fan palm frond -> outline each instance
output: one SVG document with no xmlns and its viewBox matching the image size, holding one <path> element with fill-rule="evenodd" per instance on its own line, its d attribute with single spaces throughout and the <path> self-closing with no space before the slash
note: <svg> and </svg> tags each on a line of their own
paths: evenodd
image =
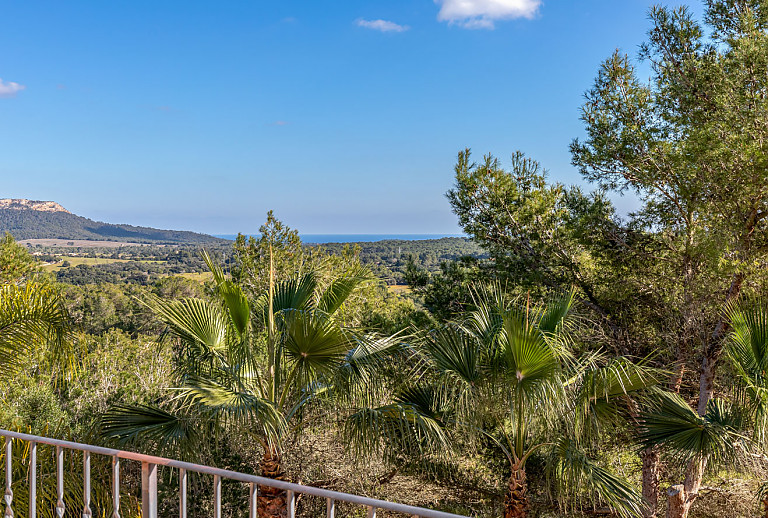
<svg viewBox="0 0 768 518">
<path fill-rule="evenodd" d="M 429 334 L 424 341 L 424 347 L 428 359 L 438 373 L 445 375 L 467 385 L 475 385 L 482 377 L 481 367 L 482 357 L 482 351 L 476 339 L 472 336 L 452 326 L 444 326 Z"/>
<path fill-rule="evenodd" d="M 768 444 L 768 312 L 759 303 L 748 309 L 744 309 L 734 306 L 728 309 L 727 315 L 731 323 L 731 330 L 725 350 L 737 376 L 737 381 L 744 392 L 743 402 L 750 411 L 753 418 L 755 440 L 764 445 Z"/>
<path fill-rule="evenodd" d="M 250 323 L 250 304 L 245 294 L 241 288 L 226 277 L 222 268 L 218 264 L 213 261 L 208 252 L 204 250 L 201 254 L 207 266 L 212 273 L 217 287 L 218 292 L 222 298 L 233 326 L 236 331 L 239 338 L 243 339 Z"/>
<path fill-rule="evenodd" d="M 560 369 L 560 363 L 553 349 L 536 326 L 530 324 L 523 308 L 513 308 L 506 311 L 503 315 L 503 332 L 500 336 L 500 358 L 507 379 L 518 393 L 524 394 L 533 391 L 539 384 L 552 378 Z"/>
<path fill-rule="evenodd" d="M 245 424 L 256 424 L 266 431 L 267 436 L 278 436 L 285 427 L 282 416 L 273 403 L 258 394 L 240 385 L 236 377 L 222 377 L 214 380 L 210 377 L 189 377 L 180 391 L 182 398 L 197 405 L 203 407 L 205 415 L 218 419 L 230 420 Z"/>
<path fill-rule="evenodd" d="M 293 310 L 286 312 L 284 320 L 285 336 L 281 346 L 291 365 L 289 368 L 296 373 L 297 379 L 302 380 L 302 385 L 320 377 L 331 377 L 334 371 L 340 367 L 345 357 L 353 345 L 351 337 L 334 322 L 323 313 Z"/>
<path fill-rule="evenodd" d="M 348 444 L 352 446 L 358 454 L 383 453 L 393 455 L 448 451 L 449 444 L 444 426 L 441 420 L 441 411 L 436 405 L 440 403 L 432 389 L 425 387 L 415 387 L 398 395 L 395 403 L 375 408 L 363 408 L 352 414 L 345 422 L 344 433 Z"/>
<path fill-rule="evenodd" d="M 571 315 L 575 299 L 575 290 L 572 289 L 559 295 L 552 297 L 541 312 L 537 326 L 541 332 L 550 335 L 554 335 L 566 325 L 568 319 Z"/>
<path fill-rule="evenodd" d="M 276 313 L 293 309 L 302 310 L 308 310 L 313 308 L 313 296 L 317 287 L 317 280 L 316 275 L 312 270 L 300 276 L 294 277 L 281 282 L 277 283 L 275 287 L 273 303 L 273 311 Z"/>
<path fill-rule="evenodd" d="M 190 450 L 198 439 L 194 428 L 187 417 L 180 412 L 173 413 L 151 405 L 114 405 L 101 419 L 101 433 L 103 437 L 114 440 L 119 444 L 123 445 L 139 441 L 151 441 L 167 447 L 177 447 L 182 450 Z"/>
<path fill-rule="evenodd" d="M 11 374 L 21 367 L 22 358 L 37 346 L 50 346 L 52 354 L 61 361 L 73 365 L 73 350 L 69 339 L 70 323 L 69 315 L 56 290 L 51 286 L 29 283 L 24 286 L 10 284 L 0 285 L 0 362 L 4 367 L 3 372 L 7 375 Z"/>
<path fill-rule="evenodd" d="M 465 324 L 466 328 L 473 333 L 485 344 L 490 347 L 496 344 L 498 336 L 501 332 L 503 328 L 503 313 L 509 305 L 504 296 L 503 291 L 497 286 L 476 288 L 473 292 L 474 309 L 469 314 Z"/>
<path fill-rule="evenodd" d="M 359 264 L 356 264 L 341 275 L 333 279 L 330 284 L 320 295 L 317 305 L 317 309 L 331 315 L 339 309 L 354 291 L 364 283 L 370 281 L 373 277 L 368 269 Z"/>
<path fill-rule="evenodd" d="M 174 333 L 186 342 L 200 345 L 210 354 L 215 352 L 220 354 L 226 351 L 228 323 L 226 316 L 218 305 L 196 298 L 187 298 L 180 300 L 165 301 L 154 297 L 150 303 L 152 308 L 164 323 L 169 326 Z"/>
<path fill-rule="evenodd" d="M 425 336 L 420 348 L 421 354 L 433 373 L 440 379 L 440 394 L 443 399 L 452 401 L 454 405 L 460 412 L 469 417 L 473 411 L 474 400 L 482 386 L 486 384 L 484 379 L 486 375 L 483 363 L 485 357 L 483 344 L 476 336 L 459 327 L 448 325 L 437 329 Z"/>
<path fill-rule="evenodd" d="M 742 425 L 742 417 L 736 407 L 720 399 L 710 399 L 705 415 L 700 417 L 677 393 L 660 392 L 658 396 L 660 400 L 658 407 L 643 417 L 640 437 L 643 447 L 659 446 L 669 452 L 673 458 L 682 464 L 692 460 L 709 459 L 720 465 L 733 464 L 737 459 L 738 453 L 744 451 L 747 445 L 746 439 L 739 431 Z"/>
<path fill-rule="evenodd" d="M 362 402 L 367 406 L 373 405 L 373 401 L 384 397 L 391 379 L 391 371 L 407 376 L 408 369 L 403 370 L 403 363 L 396 362 L 398 358 L 402 358 L 406 347 L 404 343 L 405 337 L 396 334 L 385 337 L 380 337 L 372 335 L 352 336 L 353 346 L 347 353 L 341 366 L 337 369 L 331 382 L 335 397 L 350 401 Z"/>
<path fill-rule="evenodd" d="M 657 386 L 666 374 L 664 371 L 651 367 L 644 361 L 634 363 L 626 358 L 620 357 L 612 359 L 602 366 L 585 369 L 576 385 L 575 404 L 576 416 L 574 424 L 579 432 L 588 435 L 597 435 L 605 424 L 617 425 L 625 420 L 629 412 L 631 403 L 629 396 L 637 397 L 637 392 Z"/>
<path fill-rule="evenodd" d="M 596 496 L 610 506 L 612 510 L 620 516 L 626 518 L 642 516 L 644 502 L 641 494 L 627 481 L 615 475 L 606 469 L 600 466 L 586 455 L 573 440 L 562 438 L 556 444 L 553 451 L 553 458 L 548 467 L 547 473 L 558 489 L 558 494 L 561 498 L 565 495 L 577 496 L 580 492 L 585 491 Z"/>
</svg>

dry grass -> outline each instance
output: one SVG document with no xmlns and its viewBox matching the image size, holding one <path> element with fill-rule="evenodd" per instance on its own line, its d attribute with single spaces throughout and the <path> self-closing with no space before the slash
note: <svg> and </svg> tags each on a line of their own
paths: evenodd
<svg viewBox="0 0 768 518">
<path fill-rule="evenodd" d="M 67 239 L 56 239 L 40 238 L 38 239 L 30 239 L 17 241 L 19 244 L 33 247 L 38 244 L 47 247 L 93 248 L 116 248 L 126 246 L 153 246 L 146 243 L 138 243 L 111 241 L 89 240 Z"/>
<path fill-rule="evenodd" d="M 175 274 L 174 276 L 182 277 L 188 279 L 202 283 L 210 280 L 214 277 L 211 272 L 186 272 L 184 273 Z"/>
<path fill-rule="evenodd" d="M 91 266 L 96 265 L 116 263 L 129 262 L 129 260 L 125 259 L 99 258 L 64 256 L 58 257 L 60 262 L 47 264 L 42 268 L 47 271 L 55 271 L 71 267 L 75 267 L 82 264 Z M 68 262 L 70 266 L 63 266 L 64 261 Z"/>
<path fill-rule="evenodd" d="M 42 267 L 46 271 L 55 271 L 80 265 L 88 265 L 90 266 L 117 263 L 133 262 L 152 263 L 162 263 L 166 261 L 141 260 L 125 259 L 83 257 L 71 256 L 59 256 L 58 258 L 61 262 L 47 264 Z M 68 262 L 70 266 L 63 266 L 64 261 Z"/>
<path fill-rule="evenodd" d="M 421 477 L 406 471 L 395 470 L 376 460 L 355 458 L 351 452 L 345 450 L 335 432 L 330 429 L 306 428 L 303 433 L 287 446 L 283 458 L 289 480 L 293 482 L 374 498 L 481 518 L 499 517 L 501 510 L 498 488 L 491 485 L 469 465 L 462 466 L 449 485 L 437 482 L 437 477 Z M 325 501 L 309 496 L 301 496 L 298 500 L 297 517 L 305 518 L 325 516 Z M 232 447 L 244 457 L 247 463 L 255 467 L 258 463 L 260 448 L 247 438 L 234 439 Z M 339 504 L 335 515 L 339 518 L 365 517 L 365 509 L 358 506 Z M 404 515 L 378 510 L 377 517 L 388 518 L 400 517 Z"/>
<path fill-rule="evenodd" d="M 759 485 L 757 481 L 748 479 L 729 478 L 725 479 L 712 480 L 700 490 L 700 494 L 693 506 L 690 514 L 691 518 L 751 518 L 765 515 L 760 511 L 756 497 L 756 492 Z"/>
</svg>

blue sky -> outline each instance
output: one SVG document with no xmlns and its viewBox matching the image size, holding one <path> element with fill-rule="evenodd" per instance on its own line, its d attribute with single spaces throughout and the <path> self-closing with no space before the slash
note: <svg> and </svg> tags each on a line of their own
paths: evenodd
<svg viewBox="0 0 768 518">
<path fill-rule="evenodd" d="M 0 2 L 0 154 L 1 196 L 56 200 L 75 213 L 99 220 L 216 233 L 256 232 L 268 209 L 303 233 L 457 233 L 459 228 L 444 195 L 451 185 L 456 152 L 469 146 L 478 158 L 489 151 L 505 160 L 518 148 L 544 164 L 553 179 L 567 183 L 582 182 L 570 162 L 568 143 L 584 131 L 578 117 L 584 91 L 590 87 L 599 65 L 616 47 L 634 56 L 649 27 L 647 11 L 652 2 L 641 0 L 491 0 L 183 1 L 39 1 Z M 631 207 L 631 200 L 616 200 L 621 208 Z M 688 2 L 700 14 L 699 2 Z"/>
</svg>

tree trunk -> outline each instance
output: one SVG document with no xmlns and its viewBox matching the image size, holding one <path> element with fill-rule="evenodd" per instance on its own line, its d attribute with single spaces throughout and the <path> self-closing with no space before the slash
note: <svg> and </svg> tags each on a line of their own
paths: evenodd
<svg viewBox="0 0 768 518">
<path fill-rule="evenodd" d="M 666 518 L 680 518 L 687 515 L 687 511 L 684 486 L 680 484 L 678 485 L 674 485 L 669 488 L 667 492 L 667 511 Z"/>
<path fill-rule="evenodd" d="M 505 500 L 504 518 L 524 518 L 528 515 L 529 504 L 527 494 L 527 486 L 526 475 L 524 467 L 518 462 L 513 465 L 511 474 L 508 485 L 508 491 Z"/>
<path fill-rule="evenodd" d="M 686 478 L 684 484 L 675 485 L 670 487 L 667 492 L 667 518 L 687 518 L 691 507 L 698 495 L 706 464 L 706 460 L 697 460 L 695 459 L 689 462 L 686 472 Z"/>
<path fill-rule="evenodd" d="M 660 458 L 659 449 L 656 447 L 649 447 L 641 452 L 642 466 L 642 495 L 645 502 L 645 506 L 643 510 L 643 518 L 656 518 L 657 514 L 659 495 L 659 476 Z M 685 355 L 678 351 L 676 367 L 669 382 L 669 390 L 679 394 L 685 372 Z M 637 419 L 637 415 L 632 416 Z"/>
<path fill-rule="evenodd" d="M 700 371 L 700 387 L 697 411 L 700 416 L 704 416 L 709 401 L 712 397 L 714 392 L 714 383 L 717 363 L 723 351 L 723 340 L 728 328 L 728 320 L 722 315 L 705 348 Z M 706 460 L 692 461 L 687 465 L 685 484 L 672 486 L 668 491 L 667 518 L 686 518 L 693 501 L 697 498 L 706 464 Z M 744 273 L 738 273 L 733 276 L 724 304 L 724 309 L 734 300 L 738 297 L 745 277 Z"/>
<path fill-rule="evenodd" d="M 721 315 L 720 319 L 705 348 L 700 381 L 700 392 L 698 404 L 698 415 L 704 415 L 708 401 L 710 400 L 714 391 L 714 381 L 716 364 L 722 352 L 722 342 L 729 325 L 724 315 Z M 765 217 L 765 213 L 760 213 L 757 207 L 753 207 L 745 219 L 745 226 L 740 239 L 741 243 L 740 259 L 749 260 L 749 255 L 754 238 L 754 232 L 759 221 Z M 725 300 L 724 309 L 728 307 L 728 304 L 737 299 L 746 276 L 745 272 L 738 272 L 733 275 Z"/>
<path fill-rule="evenodd" d="M 657 447 L 648 447 L 642 453 L 642 495 L 645 501 L 645 506 L 643 513 L 643 518 L 656 518 L 656 513 L 658 502 L 658 493 L 659 483 L 658 479 L 659 469 L 659 453 Z"/>
<path fill-rule="evenodd" d="M 698 404 L 697 409 L 698 414 L 703 416 L 706 412 L 707 404 L 712 397 L 714 392 L 714 383 L 717 360 L 719 359 L 719 355 L 711 354 L 718 351 L 706 351 L 702 361 L 700 375 L 700 387 Z"/>
<path fill-rule="evenodd" d="M 287 517 L 287 501 L 285 491 L 267 486 L 258 486 L 258 518 L 283 518 Z M 260 462 L 260 466 L 261 476 L 268 478 L 279 480 L 286 480 L 285 474 L 283 470 L 280 454 L 278 450 L 274 448 L 267 448 Z"/>
</svg>

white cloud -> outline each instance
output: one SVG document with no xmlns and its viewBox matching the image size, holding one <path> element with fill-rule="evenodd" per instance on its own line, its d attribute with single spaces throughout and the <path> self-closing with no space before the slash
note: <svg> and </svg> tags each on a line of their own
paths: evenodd
<svg viewBox="0 0 768 518">
<path fill-rule="evenodd" d="M 475 28 L 493 29 L 495 20 L 506 20 L 518 18 L 531 18 L 535 16 L 542 0 L 433 0 L 441 6 L 438 16 L 438 20 L 460 25 L 466 28 Z"/>
<path fill-rule="evenodd" d="M 15 82 L 9 81 L 4 81 L 0 77 L 0 97 L 15 97 L 17 93 L 25 89 L 25 86 Z"/>
<path fill-rule="evenodd" d="M 380 19 L 372 20 L 359 19 L 355 22 L 358 26 L 383 32 L 403 32 L 409 30 L 410 26 L 402 25 L 389 21 Z"/>
</svg>

